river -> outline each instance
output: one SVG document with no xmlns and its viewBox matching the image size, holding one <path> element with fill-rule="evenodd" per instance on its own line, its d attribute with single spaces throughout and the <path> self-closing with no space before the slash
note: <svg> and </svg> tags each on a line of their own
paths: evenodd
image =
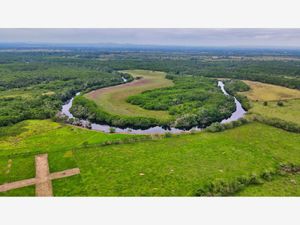
<svg viewBox="0 0 300 225">
<path fill-rule="evenodd" d="M 114 128 L 116 133 L 140 134 L 162 134 L 167 133 L 167 132 L 176 134 L 180 133 L 184 133 L 188 132 L 192 130 L 201 130 L 201 128 L 195 127 L 189 130 L 183 130 L 175 128 L 173 128 L 167 129 L 159 126 L 155 126 L 144 130 L 140 129 L 123 128 L 113 127 Z M 239 119 L 243 117 L 246 112 L 242 107 L 239 101 L 234 97 L 234 100 L 236 105 L 236 109 L 229 118 L 222 120 L 221 123 L 226 123 L 234 121 Z M 62 106 L 62 113 L 66 115 L 69 118 L 74 118 L 74 117 L 70 111 L 74 98 L 74 97 L 67 102 L 67 103 Z M 103 124 L 99 124 L 93 123 L 91 125 L 91 129 L 94 130 L 101 131 L 107 133 L 111 132 L 110 131 L 111 126 Z M 224 84 L 222 81 L 218 81 L 218 85 L 224 94 L 225 95 L 229 95 L 224 88 Z M 127 81 L 123 76 L 122 78 L 125 84 Z M 87 122 L 84 120 L 80 120 L 84 123 Z M 79 96 L 80 93 L 75 94 Z"/>
</svg>

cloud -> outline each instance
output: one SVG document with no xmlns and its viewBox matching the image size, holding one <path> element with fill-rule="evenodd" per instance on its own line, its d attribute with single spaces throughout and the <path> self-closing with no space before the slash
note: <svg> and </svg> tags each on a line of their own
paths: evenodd
<svg viewBox="0 0 300 225">
<path fill-rule="evenodd" d="M 300 29 L 0 29 L 0 42 L 36 42 L 59 43 L 108 43 L 131 44 L 173 45 L 194 46 L 295 46 L 300 47 Z"/>
</svg>

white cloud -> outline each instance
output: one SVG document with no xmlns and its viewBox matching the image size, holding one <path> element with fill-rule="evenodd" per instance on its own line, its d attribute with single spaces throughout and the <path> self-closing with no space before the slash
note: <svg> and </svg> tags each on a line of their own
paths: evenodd
<svg viewBox="0 0 300 225">
<path fill-rule="evenodd" d="M 0 42 L 39 42 L 62 43 L 112 43 L 135 44 L 171 45 L 210 46 L 300 46 L 300 29 L 0 29 Z"/>
</svg>

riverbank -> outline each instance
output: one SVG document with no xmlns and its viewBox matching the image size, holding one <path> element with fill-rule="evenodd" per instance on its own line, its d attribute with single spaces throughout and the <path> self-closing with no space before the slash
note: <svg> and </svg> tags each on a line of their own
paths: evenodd
<svg viewBox="0 0 300 225">
<path fill-rule="evenodd" d="M 154 126 L 146 129 L 142 129 L 124 128 L 107 125 L 108 124 L 91 123 L 91 128 L 92 130 L 101 131 L 106 133 L 117 132 L 115 133 L 132 134 L 160 134 L 171 133 L 175 134 L 192 132 L 197 131 L 201 131 L 202 129 L 198 127 L 194 127 L 190 129 L 187 130 L 175 128 L 174 127 L 166 128 L 159 126 Z M 234 97 L 234 101 L 236 106 L 236 110 L 232 113 L 230 117 L 221 121 L 221 123 L 226 123 L 231 122 L 237 120 L 241 118 L 245 115 L 246 112 L 242 107 L 239 101 L 235 98 Z M 73 114 L 69 111 L 72 106 L 74 98 L 72 98 L 69 102 L 62 107 L 62 113 L 66 115 L 69 118 L 74 118 Z M 222 91 L 224 95 L 228 96 L 229 95 L 224 88 L 224 84 L 222 81 L 218 81 L 218 85 Z M 88 122 L 85 120 L 81 120 L 84 125 Z M 117 85 L 120 86 L 122 85 Z"/>
</svg>

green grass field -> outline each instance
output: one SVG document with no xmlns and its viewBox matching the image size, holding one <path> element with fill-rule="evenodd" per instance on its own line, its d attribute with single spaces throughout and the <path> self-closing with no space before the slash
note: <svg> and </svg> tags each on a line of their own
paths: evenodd
<svg viewBox="0 0 300 225">
<path fill-rule="evenodd" d="M 240 192 L 236 195 L 243 196 L 274 196 L 300 196 L 300 174 L 296 174 L 294 175 L 282 176 L 276 177 L 273 181 L 267 182 L 261 185 L 255 186 L 251 186 Z"/>
<path fill-rule="evenodd" d="M 166 73 L 162 72 L 145 70 L 127 70 L 123 71 L 130 74 L 134 77 L 142 77 L 142 79 L 135 80 L 132 82 L 125 84 L 121 86 L 116 86 L 105 88 L 100 89 L 91 92 L 85 95 L 89 99 L 95 101 L 97 105 L 103 109 L 103 110 L 115 115 L 136 116 L 141 116 L 155 118 L 159 118 L 162 120 L 167 120 L 171 118 L 167 111 L 147 110 L 135 105 L 133 105 L 127 102 L 126 101 L 128 97 L 134 95 L 139 94 L 147 90 L 171 86 L 174 85 L 172 81 L 165 78 Z"/>
<path fill-rule="evenodd" d="M 65 150 L 72 150 L 73 147 L 81 147 L 88 144 L 99 144 L 108 141 L 123 139 L 131 135 L 119 134 L 107 134 L 67 125 L 57 123 L 46 120 L 27 120 L 8 128 L 6 127 L 0 128 L 0 132 L 1 136 L 0 141 L 0 156 L 5 156 L 14 154 L 37 153 Z"/>
<path fill-rule="evenodd" d="M 219 133 L 208 133 L 204 132 L 188 135 L 182 135 L 156 140 L 141 141 L 136 143 L 102 146 L 97 146 L 93 144 L 101 143 L 106 140 L 128 138 L 132 135 L 109 134 L 81 129 L 48 121 L 40 121 L 36 120 L 23 122 L 2 131 L 0 146 L 1 151 L 0 160 L 1 183 L 8 182 L 34 177 L 34 156 L 38 151 L 48 152 L 50 168 L 50 173 L 76 167 L 79 167 L 81 171 L 80 175 L 53 181 L 54 196 L 190 196 L 194 195 L 197 190 L 209 182 L 218 179 L 231 180 L 243 175 L 258 174 L 266 170 L 272 170 L 282 162 L 288 162 L 300 165 L 300 139 L 299 135 L 258 123 L 253 123 Z M 1 193 L 1 195 L 23 195 L 28 196 L 33 195 L 32 187 Z M 7 174 L 8 160 L 12 160 L 10 170 Z M 84 147 L 83 142 L 88 142 L 89 146 Z"/>
<path fill-rule="evenodd" d="M 300 99 L 295 99 L 293 100 L 287 100 L 283 102 L 284 106 L 279 106 L 278 107 L 277 102 L 268 102 L 268 105 L 266 106 L 261 102 L 252 102 L 253 106 L 250 110 L 251 113 L 259 114 L 270 118 L 276 118 L 290 122 L 296 123 L 296 124 L 300 125 Z"/>
</svg>

